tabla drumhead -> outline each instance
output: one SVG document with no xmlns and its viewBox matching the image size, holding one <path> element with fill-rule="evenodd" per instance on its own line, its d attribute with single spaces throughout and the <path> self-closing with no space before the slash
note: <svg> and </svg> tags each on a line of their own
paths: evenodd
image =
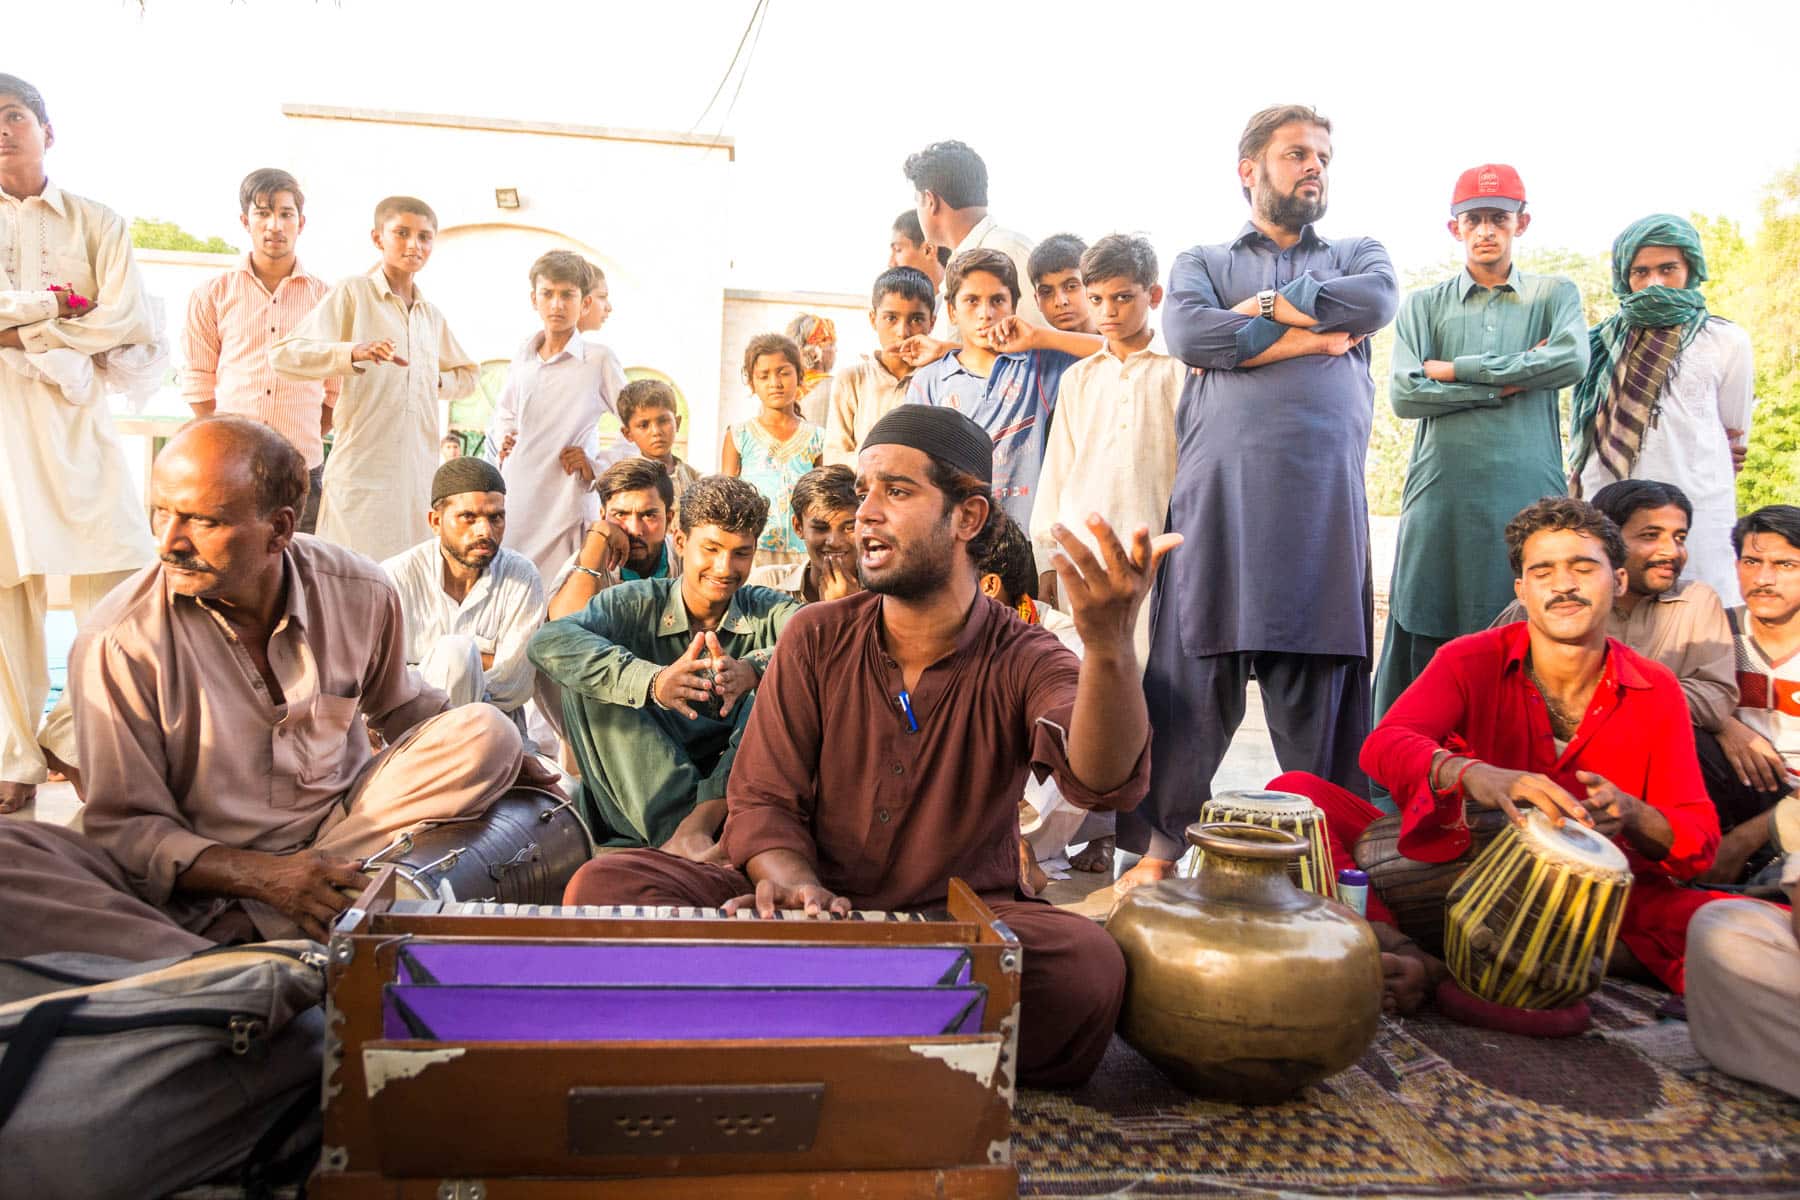
<svg viewBox="0 0 1800 1200">
<path fill-rule="evenodd" d="M 1281 816 L 1302 817 L 1317 808 L 1310 799 L 1293 793 L 1265 790 L 1242 790 L 1217 793 L 1206 802 L 1206 806 L 1240 812 Z"/>
<path fill-rule="evenodd" d="M 1564 821 L 1561 827 L 1555 826 L 1544 812 L 1535 809 L 1527 813 L 1522 838 L 1534 851 L 1546 859 L 1597 873 L 1619 876 L 1629 876 L 1629 865 L 1623 853 L 1610 841 L 1594 830 L 1571 819 Z"/>
</svg>

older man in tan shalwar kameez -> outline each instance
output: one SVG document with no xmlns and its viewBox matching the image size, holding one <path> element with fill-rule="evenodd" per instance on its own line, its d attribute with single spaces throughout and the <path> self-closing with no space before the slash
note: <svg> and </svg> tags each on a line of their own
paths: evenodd
<svg viewBox="0 0 1800 1200">
<path fill-rule="evenodd" d="M 308 481 L 301 455 L 269 428 L 240 417 L 211 417 L 188 426 L 164 451 L 155 469 L 153 521 L 162 562 L 122 583 L 96 610 L 70 656 L 75 720 L 87 785 L 86 838 L 52 825 L 0 822 L 0 958 L 69 948 L 145 959 L 218 941 L 322 935 L 352 890 L 365 883 L 357 862 L 423 821 L 477 816 L 520 776 L 542 783 L 551 775 L 524 754 L 517 727 L 484 703 L 455 709 L 405 665 L 403 620 L 397 596 L 376 563 L 293 530 Z M 389 748 L 371 757 L 363 721 L 381 733 Z"/>
<path fill-rule="evenodd" d="M 39 732 L 50 683 L 45 643 L 46 576 L 66 574 L 78 622 L 120 580 L 152 558 L 141 505 L 106 405 L 103 381 L 92 369 L 83 372 L 85 387 L 67 388 L 21 368 L 26 358 L 92 356 L 156 340 L 152 319 L 140 286 L 125 222 L 107 207 L 59 189 L 43 173 L 43 158 L 54 137 L 40 93 L 22 80 L 0 75 L 0 279 L 0 348 L 14 351 L 0 367 L 0 813 L 25 805 L 46 777 L 46 750 L 59 768 L 77 766 L 78 756 L 66 704 L 59 705 Z"/>
</svg>

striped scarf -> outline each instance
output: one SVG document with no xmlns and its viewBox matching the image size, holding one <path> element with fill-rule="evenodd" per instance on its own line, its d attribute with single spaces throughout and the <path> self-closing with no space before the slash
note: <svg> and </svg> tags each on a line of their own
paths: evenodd
<svg viewBox="0 0 1800 1200">
<path fill-rule="evenodd" d="M 1608 472 L 1619 478 L 1628 477 L 1642 447 L 1643 438 L 1673 364 L 1709 319 L 1705 299 L 1697 286 L 1708 278 L 1698 231 L 1687 220 L 1668 214 L 1655 214 L 1633 223 L 1615 240 L 1612 250 L 1612 288 L 1621 305 L 1618 312 L 1589 331 L 1590 361 L 1584 378 L 1575 386 L 1570 427 L 1570 481 L 1572 494 L 1581 495 L 1580 475 L 1590 456 L 1597 453 Z M 1681 250 L 1689 265 L 1688 287 L 1675 289 L 1658 285 L 1632 292 L 1628 272 L 1637 253 L 1645 246 L 1670 246 Z"/>
</svg>

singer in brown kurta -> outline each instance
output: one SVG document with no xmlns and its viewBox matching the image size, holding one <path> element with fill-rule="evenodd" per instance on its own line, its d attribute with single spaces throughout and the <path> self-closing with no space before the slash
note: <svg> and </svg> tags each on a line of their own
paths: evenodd
<svg viewBox="0 0 1800 1200">
<path fill-rule="evenodd" d="M 951 876 L 963 878 L 1017 935 L 1024 951 L 1020 1038 L 1021 1082 L 1055 1086 L 1085 1080 L 1103 1056 L 1122 1000 L 1125 968 L 1117 947 L 1097 923 L 1019 894 L 1017 805 L 1028 771 L 1053 776 L 1069 801 L 1091 809 L 1131 809 L 1148 786 L 1148 737 L 1132 773 L 1109 793 L 1090 790 L 1070 769 L 1066 740 L 1077 690 L 1080 661 L 1044 628 L 1017 621 L 997 602 L 977 594 L 953 653 L 926 669 L 909 694 L 912 722 L 900 702 L 902 674 L 883 646 L 881 595 L 867 593 L 807 607 L 790 619 L 764 679 L 729 781 L 723 847 L 733 867 L 699 864 L 652 850 L 606 855 L 586 865 L 568 887 L 568 904 L 648 903 L 715 906 L 754 890 L 743 866 L 767 850 L 786 849 L 806 857 L 824 888 L 870 910 L 941 909 Z"/>
</svg>

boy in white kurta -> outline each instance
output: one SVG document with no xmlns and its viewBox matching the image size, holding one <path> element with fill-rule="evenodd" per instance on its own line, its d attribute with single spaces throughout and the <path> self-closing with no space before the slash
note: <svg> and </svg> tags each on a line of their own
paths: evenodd
<svg viewBox="0 0 1800 1200">
<path fill-rule="evenodd" d="M 85 387 L 70 390 L 34 371 L 23 372 L 14 364 L 0 367 L 0 813 L 27 805 L 46 776 L 48 751 L 58 768 L 77 766 L 73 727 L 65 702 L 38 731 L 50 684 L 45 644 L 46 575 L 68 575 L 78 622 L 120 580 L 151 560 L 153 553 L 144 511 L 114 429 L 98 373 L 89 373 Z M 43 155 L 54 139 L 41 95 L 23 80 L 0 74 L 0 226 L 0 268 L 13 290 L 0 304 L 0 346 L 37 359 L 70 351 L 90 358 L 127 345 L 154 343 L 153 317 L 141 289 L 124 220 L 104 206 L 58 189 L 43 175 Z M 52 293 L 55 284 L 94 302 L 76 312 L 66 292 Z"/>
<path fill-rule="evenodd" d="M 576 328 L 592 276 L 586 261 L 570 251 L 547 251 L 530 268 L 531 303 L 543 325 L 516 354 L 487 434 L 506 482 L 511 548 L 531 560 L 545 578 L 580 548 L 584 529 L 599 513 L 593 481 L 610 459 L 632 451 L 629 444 L 603 459 L 597 423 L 603 413 L 617 414 L 616 399 L 625 385 L 624 373 L 608 348 L 581 338 Z"/>
<path fill-rule="evenodd" d="M 473 393 L 479 369 L 452 335 L 441 312 L 420 294 L 413 281 L 430 257 L 437 226 L 435 214 L 422 200 L 391 196 L 377 206 L 372 239 L 383 255 L 379 269 L 338 282 L 305 320 L 270 350 L 276 372 L 294 378 L 346 377 L 334 414 L 334 439 L 325 467 L 317 535 L 379 561 L 392 556 L 431 536 L 426 520 L 431 480 L 438 464 L 445 403 Z"/>
</svg>

